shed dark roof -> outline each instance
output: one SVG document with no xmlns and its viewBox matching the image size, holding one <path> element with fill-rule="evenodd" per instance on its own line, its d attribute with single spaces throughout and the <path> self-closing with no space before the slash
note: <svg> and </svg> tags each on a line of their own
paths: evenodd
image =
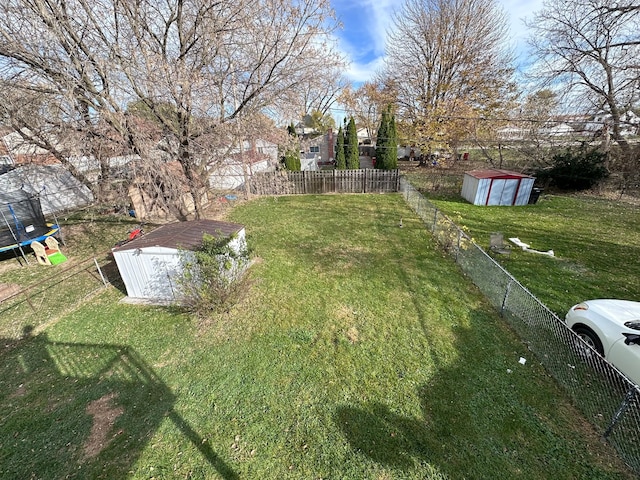
<svg viewBox="0 0 640 480">
<path fill-rule="evenodd" d="M 207 233 L 217 238 L 221 238 L 228 237 L 242 230 L 244 226 L 239 224 L 210 220 L 193 220 L 195 221 L 179 222 L 162 226 L 132 241 L 113 249 L 113 251 L 124 251 L 133 249 L 151 247 L 180 248 L 191 250 L 202 245 L 203 234 Z"/>
<path fill-rule="evenodd" d="M 528 175 L 501 169 L 487 169 L 483 170 L 474 170 L 465 173 L 475 178 L 482 179 L 494 178 L 495 179 L 512 179 L 531 178 L 535 178 Z"/>
</svg>

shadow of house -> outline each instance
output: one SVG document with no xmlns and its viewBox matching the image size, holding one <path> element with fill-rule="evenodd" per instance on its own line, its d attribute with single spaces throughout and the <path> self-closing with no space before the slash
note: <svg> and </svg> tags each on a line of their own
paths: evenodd
<svg viewBox="0 0 640 480">
<path fill-rule="evenodd" d="M 233 479 L 238 477 L 211 449 L 173 408 L 176 397 L 136 352 L 128 346 L 114 345 L 79 344 L 49 341 L 45 334 L 19 341 L 2 339 L 0 387 L 0 405 L 3 415 L 0 425 L 0 478 L 125 478 L 164 419 L 168 417 L 202 454 L 222 478 Z"/>
</svg>

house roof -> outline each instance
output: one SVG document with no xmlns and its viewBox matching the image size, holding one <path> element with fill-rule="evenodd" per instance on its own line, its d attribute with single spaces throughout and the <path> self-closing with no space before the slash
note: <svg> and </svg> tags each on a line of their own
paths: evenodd
<svg viewBox="0 0 640 480">
<path fill-rule="evenodd" d="M 241 231 L 244 227 L 243 225 L 232 223 L 210 220 L 195 220 L 168 224 L 160 227 L 147 234 L 143 235 L 132 241 L 113 249 L 113 251 L 124 251 L 151 247 L 182 248 L 188 250 L 192 250 L 202 245 L 202 240 L 205 233 L 211 235 L 216 238 L 225 238 Z"/>
<path fill-rule="evenodd" d="M 514 179 L 531 178 L 535 178 L 528 175 L 501 169 L 486 169 L 484 170 L 475 170 L 467 172 L 466 174 L 479 179 L 486 179 L 490 178 L 497 179 Z"/>
</svg>

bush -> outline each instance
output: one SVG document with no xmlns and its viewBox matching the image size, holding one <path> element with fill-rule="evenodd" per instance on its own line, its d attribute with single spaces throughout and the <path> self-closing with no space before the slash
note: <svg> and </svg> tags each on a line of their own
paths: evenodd
<svg viewBox="0 0 640 480">
<path fill-rule="evenodd" d="M 245 272 L 249 264 L 249 254 L 244 242 L 239 249 L 232 247 L 232 240 L 238 237 L 233 236 L 219 239 L 205 233 L 201 248 L 193 252 L 183 252 L 183 275 L 179 282 L 181 297 L 181 304 L 184 308 L 202 318 L 215 313 L 224 313 L 229 311 L 231 307 L 240 301 L 248 288 Z"/>
<path fill-rule="evenodd" d="M 564 190 L 583 190 L 591 188 L 602 180 L 608 177 L 609 173 L 605 165 L 606 154 L 596 149 L 583 146 L 576 150 L 569 148 L 565 151 L 557 154 L 553 156 L 553 165 L 549 168 L 538 170 L 535 174 L 540 181 L 547 185 L 553 185 Z"/>
<path fill-rule="evenodd" d="M 300 155 L 299 151 L 290 150 L 286 152 L 283 161 L 286 169 L 292 171 L 301 171 L 301 162 Z"/>
</svg>

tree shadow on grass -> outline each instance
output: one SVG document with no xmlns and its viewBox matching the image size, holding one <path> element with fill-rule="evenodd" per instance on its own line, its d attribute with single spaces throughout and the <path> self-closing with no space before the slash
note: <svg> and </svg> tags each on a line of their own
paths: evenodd
<svg viewBox="0 0 640 480">
<path fill-rule="evenodd" d="M 155 432 L 167 416 L 201 454 L 222 479 L 235 479 L 239 476 L 220 458 L 194 429 L 173 409 L 176 397 L 136 352 L 128 346 L 114 345 L 79 344 L 49 341 L 45 334 L 18 340 L 0 339 L 0 409 L 4 412 L 0 424 L 0 478 L 126 478 Z"/>
<path fill-rule="evenodd" d="M 533 366 L 519 364 L 518 357 L 526 352 L 513 343 L 499 340 L 500 328 L 483 328 L 482 323 L 491 322 L 491 316 L 482 312 L 472 312 L 471 327 L 454 327 L 458 358 L 451 363 L 436 359 L 437 371 L 430 382 L 416 387 L 419 415 L 407 415 L 399 412 L 407 407 L 375 401 L 339 406 L 334 413 L 334 421 L 355 452 L 390 470 L 412 474 L 422 470 L 427 465 L 442 478 L 510 478 L 531 479 L 564 478 L 632 478 L 631 474 L 616 456 L 612 448 L 601 443 L 585 420 L 574 410 L 555 384 L 532 370 Z"/>
</svg>

